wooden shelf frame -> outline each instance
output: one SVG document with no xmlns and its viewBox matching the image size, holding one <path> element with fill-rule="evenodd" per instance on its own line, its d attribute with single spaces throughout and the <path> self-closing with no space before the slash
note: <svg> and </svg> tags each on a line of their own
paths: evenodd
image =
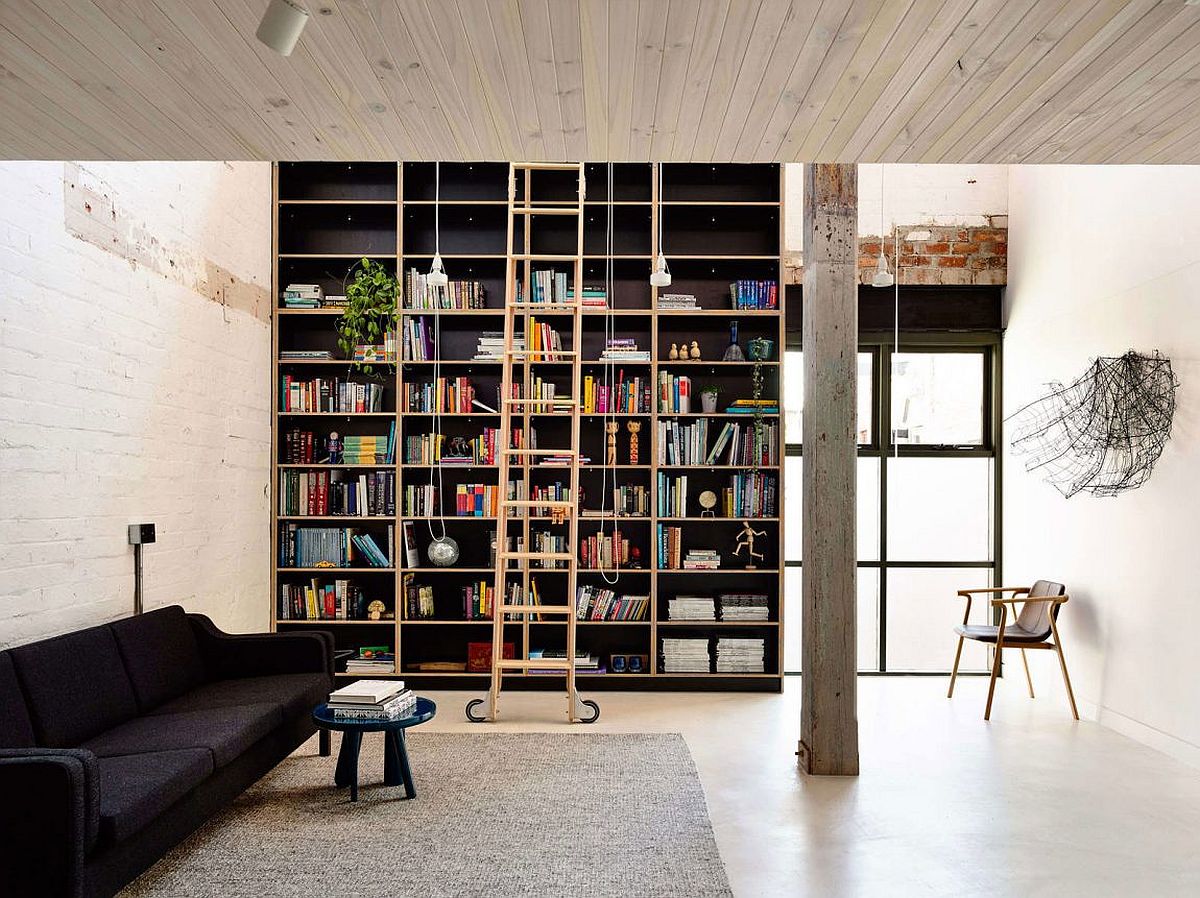
<svg viewBox="0 0 1200 898">
<path fill-rule="evenodd" d="M 349 264 L 363 256 L 393 265 L 402 282 L 407 267 L 427 268 L 432 252 L 405 252 L 406 212 L 430 217 L 435 201 L 418 195 L 425 185 L 419 183 L 412 199 L 406 193 L 407 162 L 395 164 L 395 183 L 379 186 L 390 198 L 374 198 L 357 189 L 354 196 L 303 198 L 292 188 L 280 199 L 281 164 L 274 165 L 274 206 L 272 218 L 273 283 L 276 309 L 272 331 L 271 421 L 274 452 L 279 452 L 281 433 L 308 420 L 310 430 L 336 429 L 337 418 L 353 420 L 362 432 L 383 432 L 394 421 L 397 435 L 396 462 L 384 465 L 273 464 L 270 621 L 273 629 L 334 627 L 339 639 L 369 632 L 374 643 L 390 643 L 397 652 L 398 670 L 392 676 L 473 686 L 486 680 L 487 673 L 404 670 L 404 665 L 436 660 L 465 660 L 467 641 L 487 642 L 489 621 L 441 620 L 403 620 L 402 582 L 406 572 L 445 591 L 438 607 L 454 607 L 460 585 L 470 579 L 487 581 L 493 568 L 474 564 L 448 568 L 406 567 L 403 563 L 402 522 L 413 519 L 418 527 L 418 543 L 427 518 L 403 515 L 404 486 L 426 483 L 432 467 L 403 463 L 403 436 L 428 430 L 432 413 L 401 411 L 404 384 L 428 380 L 432 363 L 407 361 L 376 366 L 376 375 L 383 378 L 394 411 L 357 415 L 342 413 L 283 413 L 277 410 L 278 377 L 286 373 L 317 377 L 333 368 L 332 376 L 357 378 L 350 362 L 340 359 L 280 359 L 280 348 L 326 348 L 335 345 L 331 339 L 317 346 L 304 346 L 298 335 L 331 332 L 339 309 L 278 309 L 286 271 L 320 269 L 323 262 Z M 733 567 L 709 571 L 657 569 L 654 539 L 659 522 L 695 532 L 714 523 L 728 525 L 732 518 L 657 517 L 654 497 L 658 471 L 716 476 L 757 467 L 777 477 L 777 508 L 782 516 L 784 485 L 782 415 L 775 413 L 763 417 L 779 425 L 779 466 L 701 465 L 658 465 L 657 425 L 660 420 L 711 418 L 718 428 L 726 421 L 753 417 L 722 412 L 659 413 L 655 396 L 651 412 L 613 415 L 620 421 L 642 420 L 641 465 L 618 464 L 616 477 L 649 487 L 651 515 L 615 518 L 617 526 L 630 529 L 643 552 L 643 568 L 623 568 L 617 591 L 651 595 L 647 617 L 642 621 L 578 621 L 582 634 L 605 635 L 598 643 L 583 635 L 582 649 L 648 654 L 651 663 L 646 674 L 591 674 L 579 671 L 578 676 L 612 687 L 656 688 L 702 688 L 707 677 L 718 688 L 736 681 L 753 684 L 739 688 L 782 690 L 784 614 L 784 554 L 786 521 L 781 517 L 761 520 L 771 534 L 768 558 L 775 563 L 749 571 Z M 617 308 L 582 310 L 593 331 L 603 317 L 611 317 L 619 330 L 634 331 L 651 352 L 651 361 L 623 365 L 648 374 L 653 390 L 662 369 L 689 375 L 696 386 L 710 367 L 715 377 L 729 381 L 744 376 L 747 396 L 752 363 L 726 363 L 720 360 L 670 360 L 660 356 L 660 336 L 681 334 L 692 319 L 711 332 L 733 318 L 745 323 L 743 329 L 775 339 L 776 355 L 766 366 L 769 389 L 774 386 L 783 409 L 782 351 L 785 344 L 784 319 L 782 166 L 774 166 L 779 187 L 775 200 L 662 199 L 662 185 L 655 167 L 629 164 L 628 169 L 646 169 L 645 199 L 617 199 L 611 205 L 636 217 L 642 208 L 650 214 L 649 245 L 645 251 L 615 253 L 612 259 L 640 278 L 639 264 L 645 262 L 647 281 L 650 262 L 658 253 L 659 218 L 664 208 L 681 207 L 675 218 L 689 207 L 728 208 L 733 215 L 773 214 L 778 226 L 777 253 L 737 252 L 672 253 L 672 232 L 668 226 L 664 248 L 673 267 L 709 270 L 710 263 L 719 272 L 745 270 L 744 278 L 774 279 L 779 286 L 779 310 L 742 310 L 722 307 L 722 298 L 715 289 L 721 274 L 712 275 L 713 292 L 708 295 L 676 286 L 660 292 L 697 292 L 702 307 L 692 310 L 658 309 L 659 289 L 619 278 L 610 300 Z M 278 515 L 280 474 L 287 471 L 389 471 L 396 477 L 396 515 L 362 517 Z M 376 528 L 394 525 L 396 568 L 278 568 L 280 527 L 285 523 Z M 318 215 L 322 207 L 376 207 L 371 216 L 382 216 L 377 207 L 395 207 L 395 246 L 365 253 L 347 252 L 340 245 L 335 252 L 280 253 L 280 232 L 287 224 L 284 213 L 308 208 L 307 217 Z M 662 635 L 740 633 L 744 631 L 767 638 L 767 674 L 668 674 L 661 672 L 660 645 Z M 368 598 L 382 598 L 397 615 L 394 621 L 314 621 L 278 619 L 279 583 L 313 579 L 353 578 L 368 591 Z M 673 621 L 666 619 L 666 597 L 691 591 L 707 595 L 731 588 L 747 574 L 771 596 L 769 621 Z M 502 280 L 500 290 L 489 286 L 488 309 L 399 309 L 404 316 L 441 317 L 442 334 L 498 330 L 504 314 Z M 442 252 L 452 278 L 477 277 L 487 281 L 486 271 L 502 270 L 507 256 L 502 240 L 493 246 L 484 235 L 465 251 Z M 457 358 L 441 361 L 450 376 L 469 373 L 473 381 L 490 383 L 498 377 L 500 361 Z M 442 466 L 449 502 L 455 482 L 495 482 L 494 466 Z M 441 206 L 465 217 L 470 206 L 479 206 L 491 217 L 507 206 L 506 199 L 493 197 L 441 199 Z M 500 414 L 480 411 L 444 414 L 448 428 L 471 428 L 472 417 L 482 426 L 495 426 Z M 538 631 L 551 631 L 554 621 L 512 622 L 519 651 L 527 652 Z M 455 528 L 495 527 L 495 518 L 443 515 L 432 518 Z M 561 676 L 505 672 L 505 680 L 546 681 L 544 688 L 561 688 Z M 584 447 L 604 445 L 589 438 L 589 427 L 598 427 L 601 414 L 584 414 L 583 419 Z M 526 517 L 513 534 L 551 526 L 548 518 Z M 521 476 L 553 480 L 555 468 L 530 466 Z M 604 585 L 598 570 L 579 567 L 580 582 Z M 601 518 L 580 515 L 581 533 L 595 532 Z M 532 362 L 530 366 L 550 373 L 571 363 Z M 598 213 L 607 207 L 605 199 L 586 199 L 585 210 Z M 600 464 L 584 465 L 585 478 L 599 479 Z M 562 571 L 530 569 L 521 575 L 556 576 Z M 584 259 L 594 264 L 608 257 L 588 250 Z M 528 268 L 551 267 L 557 263 L 530 260 Z M 592 196 L 604 196 L 592 171 Z M 665 164 L 665 183 L 671 184 L 673 164 Z M 732 546 L 717 545 L 728 564 Z M 527 313 L 541 318 L 554 313 L 528 308 Z M 599 360 L 582 360 L 585 369 L 603 365 Z M 486 186 L 486 190 L 502 194 L 505 184 Z M 619 445 L 624 453 L 627 437 L 622 425 Z M 732 180 L 726 193 L 732 196 L 739 189 Z M 460 271 L 471 264 L 476 275 Z M 531 415 L 533 422 L 551 416 Z M 736 165 L 722 167 L 736 174 Z M 442 246 L 446 246 L 445 215 Z M 605 517 L 606 530 L 614 518 Z"/>
</svg>

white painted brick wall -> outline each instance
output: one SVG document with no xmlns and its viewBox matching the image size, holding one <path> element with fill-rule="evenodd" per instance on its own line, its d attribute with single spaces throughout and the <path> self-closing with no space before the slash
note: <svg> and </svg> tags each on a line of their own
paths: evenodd
<svg viewBox="0 0 1200 898">
<path fill-rule="evenodd" d="M 158 525 L 158 543 L 145 549 L 145 601 L 148 608 L 177 602 L 212 616 L 219 626 L 237 631 L 264 629 L 268 622 L 270 425 L 270 168 L 266 163 L 0 163 L 0 648 L 124 616 L 132 609 L 132 550 L 126 543 L 126 524 L 150 520 Z M 213 266 L 234 274 L 242 290 L 261 297 L 258 307 L 213 301 Z M 85 240 L 71 232 L 93 215 L 98 229 Z M 97 233 L 114 235 L 105 249 Z"/>
</svg>

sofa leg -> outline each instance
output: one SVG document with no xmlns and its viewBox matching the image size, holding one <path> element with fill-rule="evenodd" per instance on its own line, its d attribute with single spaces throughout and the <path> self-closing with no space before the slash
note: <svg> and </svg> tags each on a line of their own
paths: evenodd
<svg viewBox="0 0 1200 898">
<path fill-rule="evenodd" d="M 322 728 L 319 732 L 319 755 L 325 757 L 331 756 L 331 732 Z"/>
</svg>

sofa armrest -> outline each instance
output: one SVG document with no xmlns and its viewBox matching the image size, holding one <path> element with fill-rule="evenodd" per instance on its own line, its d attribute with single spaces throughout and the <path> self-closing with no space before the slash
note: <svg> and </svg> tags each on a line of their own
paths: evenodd
<svg viewBox="0 0 1200 898">
<path fill-rule="evenodd" d="M 210 677 L 214 679 L 224 679 L 290 673 L 323 673 L 333 679 L 333 635 L 326 631 L 310 631 L 290 633 L 228 634 L 218 629 L 206 615 L 191 613 L 189 617 Z"/>
<path fill-rule="evenodd" d="M 99 822 L 99 784 L 95 755 L 83 749 L 28 748 L 24 749 L 0 749 L 0 842 L 0 894 L 18 896 L 79 896 L 83 894 L 85 854 L 95 845 Z"/>
</svg>

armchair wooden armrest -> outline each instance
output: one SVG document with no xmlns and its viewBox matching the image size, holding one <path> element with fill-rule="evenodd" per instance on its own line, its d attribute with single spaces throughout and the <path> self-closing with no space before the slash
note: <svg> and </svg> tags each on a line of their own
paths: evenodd
<svg viewBox="0 0 1200 898">
<path fill-rule="evenodd" d="M 994 607 L 1019 604 L 1043 602 L 1047 602 L 1058 604 L 1068 602 L 1069 596 L 1064 594 L 1060 596 L 1033 596 L 1023 595 L 1019 598 L 1015 596 L 1011 598 L 994 598 L 990 600 L 990 604 Z"/>
<path fill-rule="evenodd" d="M 1028 593 L 1031 587 L 998 587 L 996 588 L 963 589 L 957 591 L 957 596 L 968 597 L 977 594 L 1001 594 L 1007 592 L 1012 592 L 1017 594 Z"/>
</svg>

